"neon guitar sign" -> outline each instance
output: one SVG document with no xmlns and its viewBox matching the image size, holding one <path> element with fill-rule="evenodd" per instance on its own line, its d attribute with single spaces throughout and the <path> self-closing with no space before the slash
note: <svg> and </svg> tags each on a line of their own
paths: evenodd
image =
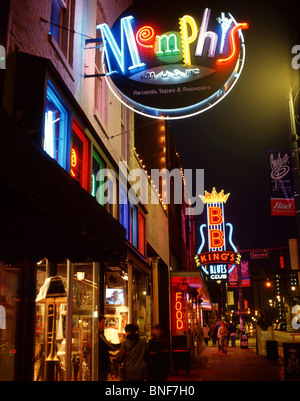
<svg viewBox="0 0 300 401">
<path fill-rule="evenodd" d="M 230 194 L 225 195 L 223 190 L 218 194 L 214 187 L 211 194 L 205 191 L 205 196 L 200 196 L 207 208 L 207 224 L 200 225 L 200 232 L 202 241 L 195 258 L 197 267 L 201 267 L 204 273 L 209 276 L 211 280 L 225 280 L 228 278 L 228 274 L 234 269 L 235 265 L 240 262 L 241 256 L 238 251 L 232 240 L 233 228 L 232 223 L 225 223 L 224 206 Z M 207 232 L 206 238 L 204 232 L 205 228 Z M 232 249 L 228 251 L 228 245 Z M 208 252 L 202 252 L 206 248 Z"/>
<path fill-rule="evenodd" d="M 215 105 L 228 94 L 235 84 L 241 73 L 245 59 L 245 45 L 242 31 L 249 28 L 247 22 L 238 23 L 231 14 L 222 12 L 214 13 L 209 9 L 200 10 L 200 17 L 184 14 L 176 18 L 166 15 L 161 15 L 155 10 L 136 5 L 129 8 L 115 23 L 111 29 L 105 22 L 96 27 L 100 30 L 102 43 L 99 48 L 103 53 L 101 73 L 106 76 L 107 83 L 117 98 L 138 113 L 157 118 L 167 118 L 171 119 L 182 118 L 198 114 Z"/>
</svg>

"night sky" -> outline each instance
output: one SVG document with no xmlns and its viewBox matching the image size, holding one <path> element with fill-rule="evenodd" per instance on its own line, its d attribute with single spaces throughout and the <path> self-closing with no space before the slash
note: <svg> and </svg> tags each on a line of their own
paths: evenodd
<svg viewBox="0 0 300 401">
<path fill-rule="evenodd" d="M 171 122 L 172 132 L 176 148 L 180 155 L 183 168 L 205 169 L 205 189 L 211 192 L 212 186 L 231 194 L 225 206 L 226 221 L 234 225 L 234 242 L 241 249 L 288 246 L 288 239 L 297 236 L 295 217 L 272 217 L 270 209 L 270 179 L 268 150 L 289 150 L 288 134 L 289 130 L 285 79 L 287 69 L 293 76 L 293 81 L 300 72 L 292 69 L 291 64 L 292 57 L 291 52 L 292 45 L 299 44 L 298 36 L 297 9 L 292 5 L 297 2 L 286 2 L 280 7 L 275 7 L 272 1 L 248 2 L 238 2 L 228 1 L 223 11 L 230 12 L 238 22 L 248 22 L 250 26 L 244 33 L 246 48 L 246 60 L 244 69 L 235 87 L 221 102 L 209 110 L 195 117 Z M 218 2 L 206 1 L 207 2 L 191 1 L 186 8 L 186 13 L 196 9 L 191 6 L 196 3 L 201 10 L 205 7 L 213 8 Z M 197 218 L 197 224 L 204 222 L 207 217 L 203 214 Z M 168 2 L 163 2 L 166 8 Z"/>
</svg>

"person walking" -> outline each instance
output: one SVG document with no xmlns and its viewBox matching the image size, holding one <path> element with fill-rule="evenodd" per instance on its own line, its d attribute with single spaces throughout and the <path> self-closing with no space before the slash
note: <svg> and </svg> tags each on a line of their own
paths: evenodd
<svg viewBox="0 0 300 401">
<path fill-rule="evenodd" d="M 169 343 L 164 333 L 164 331 L 161 325 L 158 324 L 153 327 L 152 332 L 152 336 L 148 343 L 146 360 L 147 364 L 147 376 L 149 381 L 153 381 L 166 380 L 168 376 L 169 372 L 170 355 L 169 348 Z"/>
<path fill-rule="evenodd" d="M 221 326 L 219 329 L 218 334 L 220 347 L 223 353 L 227 353 L 227 349 L 228 341 L 229 331 L 225 322 L 222 322 Z"/>
<path fill-rule="evenodd" d="M 146 342 L 140 339 L 138 331 L 140 329 L 134 324 L 127 324 L 125 327 L 126 338 L 121 344 L 119 353 L 117 357 L 117 361 L 119 364 L 123 364 L 123 370 L 122 381 L 141 381 L 146 380 L 147 373 L 146 366 Z"/>
<path fill-rule="evenodd" d="M 205 324 L 202 330 L 204 339 L 205 345 L 208 346 L 208 342 L 210 337 L 210 329 L 208 324 Z"/>
<path fill-rule="evenodd" d="M 234 347 L 236 346 L 236 327 L 234 323 L 230 323 L 229 328 L 228 326 L 229 332 L 229 334 L 231 342 L 231 346 Z"/>
<path fill-rule="evenodd" d="M 218 321 L 215 329 L 216 338 L 218 345 L 218 349 L 221 350 L 221 347 L 219 337 L 219 330 L 221 327 L 221 323 L 222 322 Z"/>
<path fill-rule="evenodd" d="M 99 358 L 98 371 L 99 381 L 106 381 L 108 376 L 111 372 L 111 367 L 109 351 L 115 351 L 120 348 L 120 344 L 113 344 L 109 342 L 106 338 L 104 334 L 104 330 L 106 318 L 103 314 L 99 314 L 98 319 L 99 341 Z"/>
<path fill-rule="evenodd" d="M 213 347 L 216 346 L 217 342 L 217 327 L 216 323 L 213 323 L 211 327 L 212 344 Z"/>
</svg>

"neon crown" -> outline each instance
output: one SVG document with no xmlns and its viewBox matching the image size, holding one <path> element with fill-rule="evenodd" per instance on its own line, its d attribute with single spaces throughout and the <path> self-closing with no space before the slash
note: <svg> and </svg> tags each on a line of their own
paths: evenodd
<svg viewBox="0 0 300 401">
<path fill-rule="evenodd" d="M 211 193 L 210 193 L 205 190 L 205 196 L 199 195 L 199 196 L 202 200 L 204 204 L 211 203 L 226 203 L 227 200 L 230 194 L 231 193 L 229 193 L 225 195 L 223 190 L 219 193 L 218 194 L 216 190 L 214 186 L 213 189 Z"/>
</svg>

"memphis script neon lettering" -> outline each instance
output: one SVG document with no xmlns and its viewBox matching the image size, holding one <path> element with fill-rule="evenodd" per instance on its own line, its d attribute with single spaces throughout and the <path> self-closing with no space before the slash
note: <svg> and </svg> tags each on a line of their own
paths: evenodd
<svg viewBox="0 0 300 401">
<path fill-rule="evenodd" d="M 208 30 L 211 10 L 207 8 L 204 11 L 201 24 L 199 30 L 195 20 L 191 15 L 185 15 L 179 19 L 179 30 L 162 33 L 155 32 L 154 28 L 149 25 L 142 26 L 135 33 L 133 28 L 134 16 L 128 16 L 120 19 L 120 42 L 118 43 L 109 26 L 105 23 L 98 25 L 96 29 L 100 29 L 103 43 L 108 70 L 107 75 L 122 73 L 124 75 L 133 70 L 141 68 L 146 68 L 146 64 L 141 60 L 140 53 L 146 51 L 153 52 L 159 60 L 168 63 L 177 63 L 182 60 L 184 65 L 188 66 L 192 64 L 191 50 L 190 45 L 196 41 L 195 56 L 214 58 L 218 53 L 218 58 L 216 58 L 216 65 L 225 65 L 234 59 L 238 50 L 238 31 L 249 27 L 248 23 L 237 23 L 230 13 L 227 18 L 223 12 L 217 20 L 221 28 L 219 35 L 215 32 Z M 207 54 L 204 54 L 204 45 L 207 40 L 209 44 Z M 119 71 L 113 68 L 112 65 L 119 67 Z M 228 53 L 224 54 L 226 48 Z M 225 46 L 228 42 L 230 46 Z"/>
</svg>

